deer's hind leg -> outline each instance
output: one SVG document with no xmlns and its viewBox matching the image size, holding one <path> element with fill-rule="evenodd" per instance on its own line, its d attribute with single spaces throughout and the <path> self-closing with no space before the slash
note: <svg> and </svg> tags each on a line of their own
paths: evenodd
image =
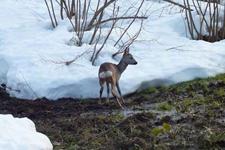
<svg viewBox="0 0 225 150">
<path fill-rule="evenodd" d="M 117 81 L 116 85 L 118 92 L 120 96 L 120 98 L 123 104 L 125 104 L 125 102 L 122 95 L 119 84 Z"/>
<path fill-rule="evenodd" d="M 115 85 L 111 84 L 111 89 L 112 95 L 116 98 L 117 102 L 122 109 L 123 109 L 123 107 L 120 102 L 119 99 L 118 95 L 116 94 Z"/>
<path fill-rule="evenodd" d="M 109 87 L 110 89 L 109 84 L 108 82 L 106 83 L 107 87 L 107 99 L 106 100 L 108 104 L 109 102 L 109 97 L 110 91 Z"/>
<path fill-rule="evenodd" d="M 102 94 L 104 89 L 104 85 L 105 81 L 101 81 L 99 82 L 100 86 L 99 96 L 100 104 L 102 101 Z"/>
</svg>

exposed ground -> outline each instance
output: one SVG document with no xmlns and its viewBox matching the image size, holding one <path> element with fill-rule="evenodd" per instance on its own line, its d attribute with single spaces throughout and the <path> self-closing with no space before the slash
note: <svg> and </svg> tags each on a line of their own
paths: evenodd
<svg viewBox="0 0 225 150">
<path fill-rule="evenodd" d="M 100 103 L 96 100 L 85 100 L 63 99 L 56 101 L 50 101 L 46 99 L 39 99 L 34 101 L 26 100 L 21 100 L 9 97 L 2 88 L 0 92 L 0 114 L 12 114 L 18 117 L 27 117 L 34 121 L 38 131 L 47 135 L 53 143 L 55 149 L 108 149 L 176 149 L 225 149 L 225 73 L 212 78 L 202 79 L 197 79 L 193 81 L 182 83 L 168 87 L 160 87 L 156 88 L 152 87 L 144 91 L 130 95 L 125 98 L 127 107 L 124 111 L 120 109 L 112 99 L 109 103 Z"/>
</svg>

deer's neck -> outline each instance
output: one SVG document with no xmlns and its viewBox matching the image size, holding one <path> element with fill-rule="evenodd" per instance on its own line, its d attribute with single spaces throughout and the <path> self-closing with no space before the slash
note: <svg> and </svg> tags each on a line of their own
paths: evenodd
<svg viewBox="0 0 225 150">
<path fill-rule="evenodd" d="M 128 64 L 127 64 L 121 60 L 117 66 L 118 68 L 119 73 L 122 74 L 125 70 L 127 68 Z"/>
</svg>

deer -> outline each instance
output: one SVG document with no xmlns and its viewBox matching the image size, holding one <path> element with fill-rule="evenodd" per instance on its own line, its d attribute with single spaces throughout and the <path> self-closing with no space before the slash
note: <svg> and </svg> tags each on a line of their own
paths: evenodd
<svg viewBox="0 0 225 150">
<path fill-rule="evenodd" d="M 102 100 L 102 95 L 104 88 L 105 83 L 106 83 L 107 89 L 107 102 L 109 102 L 109 99 L 110 89 L 109 85 L 111 85 L 111 92 L 114 97 L 115 97 L 117 102 L 119 106 L 123 109 L 123 107 L 120 102 L 121 100 L 123 104 L 125 104 L 120 88 L 119 84 L 119 80 L 122 74 L 126 69 L 128 65 L 137 65 L 137 61 L 133 58 L 132 54 L 129 53 L 129 49 L 130 48 L 126 47 L 123 53 L 123 55 L 119 63 L 118 64 L 114 64 L 109 62 L 106 62 L 100 65 L 98 75 L 100 87 L 99 96 L 100 103 Z M 119 97 L 118 94 L 116 92 L 116 87 L 119 94 Z"/>
</svg>

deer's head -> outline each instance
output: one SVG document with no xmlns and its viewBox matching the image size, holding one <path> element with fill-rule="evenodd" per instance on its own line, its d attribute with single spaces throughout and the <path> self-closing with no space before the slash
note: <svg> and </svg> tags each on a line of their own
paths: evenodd
<svg viewBox="0 0 225 150">
<path fill-rule="evenodd" d="M 137 63 L 137 61 L 133 58 L 132 54 L 129 53 L 129 48 L 127 47 L 124 51 L 124 52 L 122 60 L 123 62 L 129 65 L 129 64 L 132 65 L 136 65 Z"/>
</svg>

